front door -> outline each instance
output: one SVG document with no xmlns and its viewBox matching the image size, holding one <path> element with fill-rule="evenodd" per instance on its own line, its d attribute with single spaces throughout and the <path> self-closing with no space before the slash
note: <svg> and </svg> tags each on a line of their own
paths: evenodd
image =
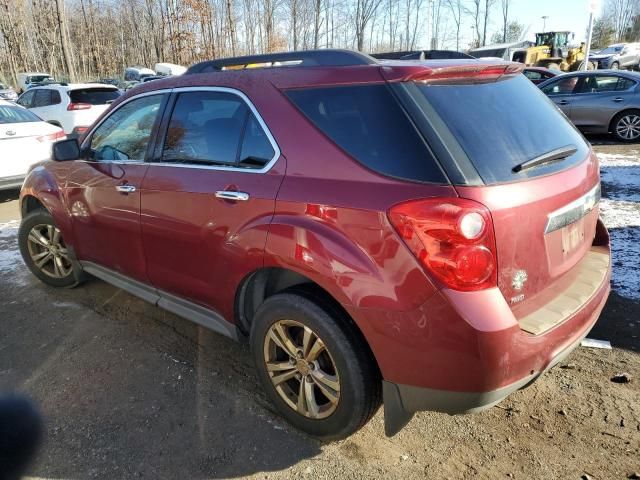
<svg viewBox="0 0 640 480">
<path fill-rule="evenodd" d="M 79 260 L 92 262 L 141 281 L 146 281 L 146 269 L 140 232 L 140 189 L 148 167 L 145 161 L 153 130 L 166 97 L 162 94 L 154 94 L 133 99 L 114 110 L 93 132 L 82 144 L 82 159 L 78 160 L 68 178 L 67 187 L 68 203 L 73 220 L 74 246 Z"/>
<path fill-rule="evenodd" d="M 142 232 L 149 279 L 156 288 L 218 311 L 228 318 L 231 310 L 229 299 L 233 299 L 237 285 L 245 275 L 263 265 L 263 249 L 275 205 L 275 198 L 284 174 L 284 159 L 278 162 L 279 150 L 257 112 L 241 93 L 225 89 L 178 90 L 172 97 L 163 124 L 164 134 L 155 149 L 155 154 L 143 183 L 141 212 Z"/>
</svg>

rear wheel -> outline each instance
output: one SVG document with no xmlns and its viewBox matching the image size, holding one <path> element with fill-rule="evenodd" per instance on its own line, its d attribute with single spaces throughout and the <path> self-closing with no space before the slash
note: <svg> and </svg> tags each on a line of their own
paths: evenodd
<svg viewBox="0 0 640 480">
<path fill-rule="evenodd" d="M 630 110 L 625 112 L 622 112 L 616 116 L 612 122 L 612 133 L 617 140 L 624 142 L 632 142 L 640 140 L 640 110 Z"/>
<path fill-rule="evenodd" d="M 345 438 L 359 429 L 373 416 L 380 404 L 380 381 L 375 363 L 348 320 L 316 299 L 301 293 L 284 293 L 268 298 L 257 311 L 252 325 L 251 340 L 252 352 L 260 380 L 268 396 L 282 416 L 297 428 L 311 435 L 327 440 Z"/>
<path fill-rule="evenodd" d="M 28 214 L 23 218 L 19 228 L 18 237 L 19 248 L 24 261 L 33 274 L 46 284 L 57 287 L 69 287 L 77 284 L 75 266 L 70 253 L 65 243 L 61 232 L 56 225 L 52 217 L 47 211 L 39 209 Z"/>
</svg>

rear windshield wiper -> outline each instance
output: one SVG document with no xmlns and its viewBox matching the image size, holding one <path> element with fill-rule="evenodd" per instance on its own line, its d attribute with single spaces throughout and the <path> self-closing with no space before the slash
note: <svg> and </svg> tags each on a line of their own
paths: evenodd
<svg viewBox="0 0 640 480">
<path fill-rule="evenodd" d="M 551 151 L 538 156 L 513 167 L 512 170 L 515 173 L 531 168 L 545 164 L 553 163 L 561 161 L 577 152 L 577 148 L 571 144 Z"/>
</svg>

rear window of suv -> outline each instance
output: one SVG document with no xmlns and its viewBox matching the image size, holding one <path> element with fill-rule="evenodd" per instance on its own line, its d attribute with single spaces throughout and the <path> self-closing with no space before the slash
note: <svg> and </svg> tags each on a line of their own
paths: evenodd
<svg viewBox="0 0 640 480">
<path fill-rule="evenodd" d="M 559 111 L 548 98 L 522 74 L 494 82 L 463 84 L 434 84 L 416 83 L 418 90 L 441 118 L 463 149 L 485 184 L 504 183 L 554 173 L 579 163 L 587 157 L 588 146 L 582 136 Z M 533 168 L 512 172 L 515 166 L 563 147 L 574 147 L 577 152 L 562 161 L 544 164 Z"/>
<path fill-rule="evenodd" d="M 446 178 L 423 140 L 386 85 L 370 85 L 326 87 L 290 90 L 286 92 L 288 97 L 311 121 L 323 133 L 355 159 L 376 172 L 392 177 L 427 183 L 447 183 Z"/>
<path fill-rule="evenodd" d="M 69 92 L 69 95 L 72 103 L 82 103 L 94 105 L 104 105 L 112 102 L 119 97 L 121 94 L 119 90 L 114 88 L 87 88 L 83 89 L 73 90 Z"/>
</svg>

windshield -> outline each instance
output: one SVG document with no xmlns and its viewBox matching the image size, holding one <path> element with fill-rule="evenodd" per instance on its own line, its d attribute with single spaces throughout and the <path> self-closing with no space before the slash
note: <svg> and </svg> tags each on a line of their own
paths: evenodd
<svg viewBox="0 0 640 480">
<path fill-rule="evenodd" d="M 553 46 L 557 48 L 566 46 L 568 43 L 568 32 L 548 32 L 536 34 L 536 46 L 541 46 L 545 45 L 549 46 Z"/>
<path fill-rule="evenodd" d="M 103 105 L 111 103 L 121 95 L 120 91 L 114 88 L 85 88 L 87 89 L 82 89 L 70 91 L 69 94 L 72 103 L 82 103 L 94 105 Z"/>
<path fill-rule="evenodd" d="M 6 106 L 0 105 L 0 124 L 12 124 L 16 123 L 37 122 L 42 120 L 34 114 L 27 110 L 23 108 L 15 106 Z"/>
<path fill-rule="evenodd" d="M 599 54 L 615 54 L 621 52 L 623 48 L 622 44 L 618 46 L 610 46 L 600 51 Z"/>
<path fill-rule="evenodd" d="M 416 84 L 420 93 L 425 97 L 456 139 L 483 180 L 487 184 L 511 182 L 537 176 L 553 173 L 579 163 L 587 157 L 588 147 L 584 139 L 547 97 L 522 74 L 499 81 L 477 84 L 451 85 Z M 552 151 L 569 146 L 577 148 L 576 152 L 563 161 L 513 173 L 513 167 Z"/>
</svg>

